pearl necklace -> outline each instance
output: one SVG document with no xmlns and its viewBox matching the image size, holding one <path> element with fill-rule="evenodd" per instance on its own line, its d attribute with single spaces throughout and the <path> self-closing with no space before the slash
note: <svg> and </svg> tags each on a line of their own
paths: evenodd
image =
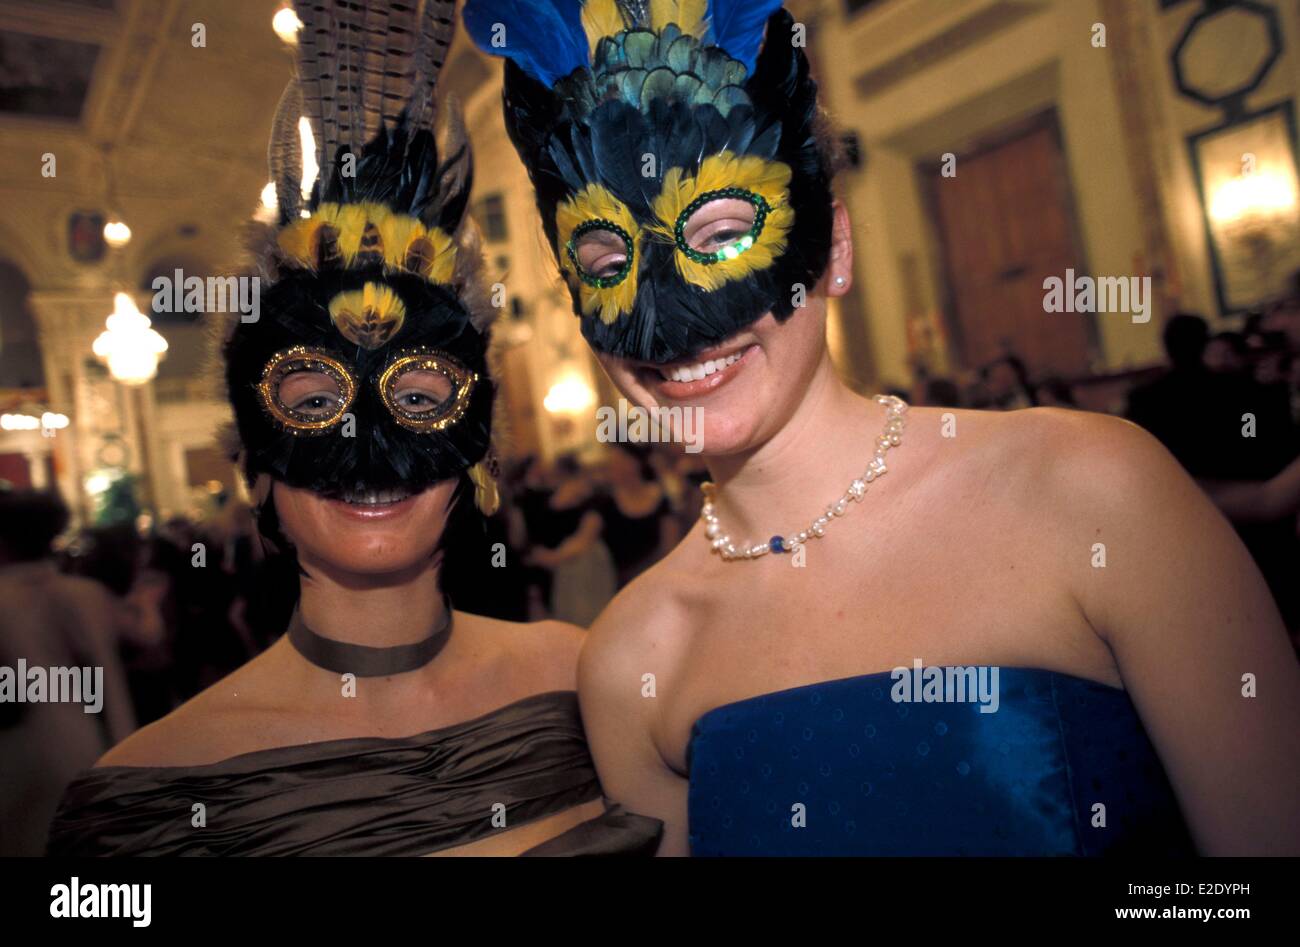
<svg viewBox="0 0 1300 947">
<path fill-rule="evenodd" d="M 845 494 L 829 505 L 823 515 L 816 518 L 807 529 L 789 537 L 775 535 L 766 543 L 738 546 L 723 532 L 715 510 L 716 486 L 709 481 L 701 485 L 706 499 L 700 514 L 705 526 L 705 534 L 714 552 L 725 561 L 759 558 L 769 552 L 778 553 L 792 552 L 810 539 L 822 537 L 833 518 L 842 516 L 847 512 L 850 502 L 860 502 L 865 496 L 868 484 L 886 473 L 885 455 L 889 449 L 900 446 L 907 404 L 895 396 L 877 395 L 874 400 L 886 407 L 886 422 L 882 434 L 877 437 L 874 456 L 862 477 L 853 480 Z"/>
</svg>

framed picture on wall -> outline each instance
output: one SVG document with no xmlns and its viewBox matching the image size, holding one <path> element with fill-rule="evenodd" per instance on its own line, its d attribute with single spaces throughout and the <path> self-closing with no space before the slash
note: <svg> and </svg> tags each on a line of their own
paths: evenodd
<svg viewBox="0 0 1300 947">
<path fill-rule="evenodd" d="M 1300 268 L 1300 178 L 1294 105 L 1290 100 L 1261 111 L 1239 116 L 1228 123 L 1188 136 L 1190 156 L 1200 195 L 1220 312 L 1225 315 L 1255 308 L 1285 297 Z"/>
<path fill-rule="evenodd" d="M 101 213 L 92 211 L 79 211 L 69 214 L 67 235 L 69 254 L 74 261 L 86 264 L 98 262 L 105 255 L 106 245 L 103 236 L 105 220 Z"/>
</svg>

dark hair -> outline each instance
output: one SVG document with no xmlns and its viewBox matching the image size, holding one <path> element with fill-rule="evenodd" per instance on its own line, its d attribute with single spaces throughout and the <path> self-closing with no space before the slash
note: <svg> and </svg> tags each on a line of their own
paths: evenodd
<svg viewBox="0 0 1300 947">
<path fill-rule="evenodd" d="M 4 555 L 15 561 L 35 561 L 49 556 L 54 539 L 68 527 L 69 510 L 57 494 L 32 490 L 1 490 L 0 495 L 0 541 Z"/>
<path fill-rule="evenodd" d="M 142 540 L 132 523 L 119 523 L 84 530 L 69 552 L 65 567 L 68 572 L 98 581 L 116 596 L 125 596 L 134 584 L 140 568 Z"/>
<path fill-rule="evenodd" d="M 839 131 L 826 109 L 819 106 L 812 127 L 816 147 L 824 164 L 828 180 L 832 180 L 842 172 L 858 166 L 861 159 L 856 136 L 851 133 L 845 134 Z"/>
<path fill-rule="evenodd" d="M 1210 337 L 1206 320 L 1200 316 L 1188 313 L 1177 313 L 1169 319 L 1165 325 L 1162 336 L 1163 344 L 1170 361 L 1176 367 L 1189 367 L 1200 364 Z"/>
<path fill-rule="evenodd" d="M 491 573 L 490 562 L 491 554 L 486 519 L 475 503 L 475 488 L 467 473 L 461 473 L 449 502 L 444 529 L 436 550 L 443 555 L 439 575 L 440 588 L 453 602 L 477 599 L 480 588 L 485 579 L 484 569 Z"/>
</svg>

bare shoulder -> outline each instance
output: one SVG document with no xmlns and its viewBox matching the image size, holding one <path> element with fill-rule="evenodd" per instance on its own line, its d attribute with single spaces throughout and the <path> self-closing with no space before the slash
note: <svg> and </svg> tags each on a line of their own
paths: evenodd
<svg viewBox="0 0 1300 947">
<path fill-rule="evenodd" d="M 1078 510 L 1081 504 L 1102 513 L 1139 513 L 1158 501 L 1164 507 L 1205 501 L 1189 476 L 1156 438 L 1128 420 L 1098 413 L 1050 408 L 1041 408 L 1007 413 L 1005 448 L 1023 457 L 1042 479 L 1041 495 L 1056 507 Z"/>
<path fill-rule="evenodd" d="M 119 622 L 128 607 L 100 582 L 83 576 L 60 574 L 58 575 L 57 596 L 64 606 L 76 613 L 82 625 L 82 632 L 102 637 L 106 635 L 116 636 L 119 632 Z"/>
<path fill-rule="evenodd" d="M 114 601 L 112 593 L 99 581 L 82 576 L 65 574 L 60 573 L 60 593 L 69 598 L 77 600 L 79 604 L 86 604 L 97 607 L 101 607 Z"/>
<path fill-rule="evenodd" d="M 1091 502 L 1103 497 L 1123 503 L 1172 479 L 1186 479 L 1180 467 L 1157 440 L 1141 428 L 1125 420 L 1093 412 L 1053 408 L 1032 408 L 1006 412 L 915 407 L 909 413 L 908 438 L 917 438 L 938 457 L 942 450 L 946 467 L 962 475 L 982 476 L 992 489 L 1000 484 L 1025 502 L 1042 501 L 1041 506 L 1058 510 L 1061 503 Z"/>
<path fill-rule="evenodd" d="M 971 412 L 977 414 L 990 415 L 1010 439 L 1016 439 L 1019 447 L 1035 444 L 1052 453 L 1073 448 L 1078 453 L 1093 453 L 1099 448 L 1130 450 L 1143 444 L 1160 451 L 1160 444 L 1142 428 L 1122 418 L 1095 412 L 1061 408 L 1040 407 L 1007 412 Z"/>
<path fill-rule="evenodd" d="M 620 591 L 598 617 L 588 633 L 584 654 L 610 651 L 635 652 L 653 647 L 661 640 L 659 630 L 675 624 L 688 608 L 694 587 L 699 584 L 698 559 L 691 548 L 696 526 L 677 547 Z"/>
<path fill-rule="evenodd" d="M 1128 421 L 1099 413 L 1053 408 L 1034 408 L 1008 412 L 954 411 L 945 432 L 934 409 L 919 409 L 907 432 L 918 448 L 915 466 L 926 500 L 957 511 L 980 529 L 992 529 L 1032 557 L 1035 569 L 1058 569 L 1058 576 L 1073 589 L 1093 574 L 1091 554 L 1080 556 L 1098 543 L 1119 545 L 1131 556 L 1150 556 L 1156 549 L 1198 544 L 1197 533 L 1226 524 L 1182 467 L 1152 435 Z"/>
<path fill-rule="evenodd" d="M 1138 609 L 1167 610 L 1169 590 L 1180 589 L 1187 595 L 1190 569 L 1208 567 L 1221 591 L 1248 589 L 1259 578 L 1232 527 L 1173 456 L 1150 433 L 1123 419 L 1086 412 L 1040 409 L 1018 413 L 1026 416 L 1005 447 L 1023 456 L 1035 474 L 1024 490 L 1028 511 L 1068 552 L 1067 582 L 1102 637 L 1113 642 L 1113 631 L 1133 625 L 1117 616 Z"/>
<path fill-rule="evenodd" d="M 1142 429 L 1123 419 L 1090 411 L 1050 407 L 1026 408 L 1008 411 L 933 407 L 911 407 L 907 414 L 907 438 L 911 437 L 918 428 L 959 442 L 967 431 L 980 435 L 990 435 L 1005 444 L 1015 441 L 1020 445 L 1033 442 L 1044 443 L 1057 439 L 1082 436 L 1091 437 L 1122 437 L 1126 431 L 1144 434 Z"/>
<path fill-rule="evenodd" d="M 200 765 L 229 757 L 244 751 L 247 745 L 247 735 L 258 719 L 276 710 L 275 689 L 270 685 L 267 665 L 273 660 L 267 652 L 212 685 L 164 717 L 140 729 L 114 747 L 97 762 L 96 766 L 158 767 Z"/>
<path fill-rule="evenodd" d="M 651 672 L 661 676 L 673 666 L 677 657 L 687 646 L 694 599 L 707 595 L 709 570 L 713 565 L 698 554 L 704 548 L 698 524 L 670 553 L 620 591 L 595 621 L 588 633 L 579 662 L 579 691 L 600 690 L 603 682 L 622 681 Z"/>
<path fill-rule="evenodd" d="M 576 671 L 579 652 L 586 636 L 582 628 L 561 621 L 515 622 L 481 616 L 465 616 L 461 619 L 474 623 L 474 634 L 487 634 L 500 645 L 500 653 L 512 671 L 530 680 L 533 691 L 572 690 L 577 686 Z"/>
</svg>

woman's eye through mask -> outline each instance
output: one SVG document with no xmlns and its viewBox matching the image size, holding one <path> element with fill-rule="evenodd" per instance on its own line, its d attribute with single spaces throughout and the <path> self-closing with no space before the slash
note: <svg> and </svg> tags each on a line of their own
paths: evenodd
<svg viewBox="0 0 1300 947">
<path fill-rule="evenodd" d="M 675 224 L 674 235 L 678 250 L 697 263 L 707 265 L 733 259 L 753 247 L 762 232 L 771 207 L 762 196 L 741 188 L 730 188 L 701 195 L 681 214 Z"/>
<path fill-rule="evenodd" d="M 332 376 L 324 372 L 302 367 L 285 375 L 280 382 L 278 400 L 287 410 L 301 416 L 328 419 L 336 415 L 344 405 L 340 386 Z"/>
<path fill-rule="evenodd" d="M 302 434 L 320 434 L 335 426 L 355 400 L 356 384 L 353 375 L 341 360 L 322 350 L 298 346 L 277 353 L 267 362 L 257 388 L 264 409 L 279 426 L 293 433 Z"/>
<path fill-rule="evenodd" d="M 278 352 L 267 362 L 257 389 L 264 409 L 281 428 L 296 435 L 319 435 L 331 430 L 340 422 L 357 397 L 359 383 L 351 369 L 344 362 L 325 350 L 297 347 Z M 428 351 L 399 352 L 374 381 L 384 405 L 398 424 L 416 432 L 441 431 L 456 423 L 466 411 L 478 376 L 445 353 Z"/>
<path fill-rule="evenodd" d="M 591 219 L 578 226 L 567 243 L 566 252 L 580 279 L 589 285 L 598 288 L 609 288 L 619 284 L 626 278 L 634 263 L 635 247 L 631 235 L 610 220 Z"/>
<path fill-rule="evenodd" d="M 445 353 L 427 352 L 400 353 L 379 376 L 376 383 L 385 405 L 399 425 L 416 432 L 441 431 L 456 423 L 466 411 L 477 376 Z"/>
</svg>

